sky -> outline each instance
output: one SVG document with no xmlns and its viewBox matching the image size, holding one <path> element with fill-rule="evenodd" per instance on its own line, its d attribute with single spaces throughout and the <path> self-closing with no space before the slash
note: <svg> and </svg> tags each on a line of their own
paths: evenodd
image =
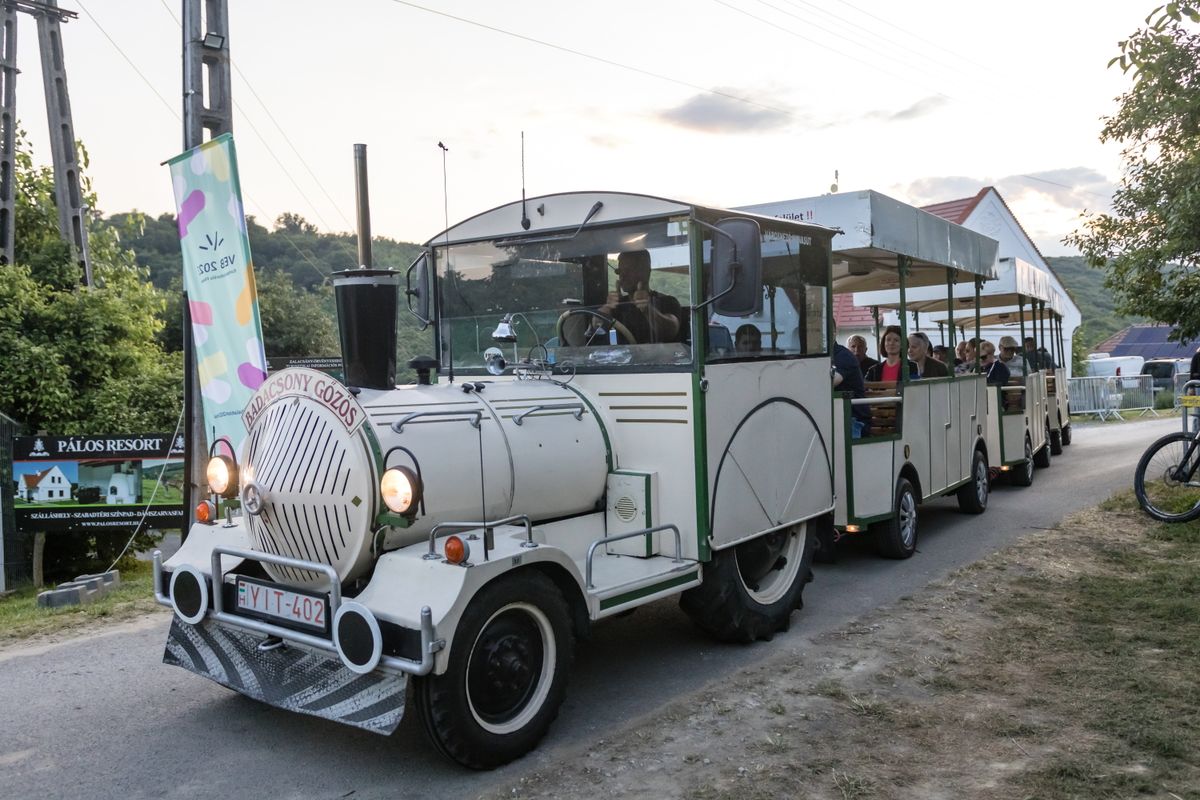
<svg viewBox="0 0 1200 800">
<path fill-rule="evenodd" d="M 1060 239 L 1078 226 L 1081 212 L 1105 210 L 1120 175 L 1120 146 L 1097 141 L 1102 122 L 1129 81 L 1107 62 L 1159 0 L 1082 2 L 943 0 L 899 3 L 880 0 L 420 0 L 231 0 L 228 36 L 233 66 L 234 135 L 246 211 L 268 226 L 283 212 L 296 212 L 325 232 L 355 230 L 353 144 L 368 145 L 372 232 L 401 240 L 425 242 L 452 223 L 521 197 L 523 132 L 526 195 L 583 190 L 628 191 L 727 208 L 804 197 L 838 191 L 872 189 L 916 205 L 953 200 L 995 185 L 1045 256 L 1072 254 Z M 100 212 L 174 212 L 166 160 L 182 150 L 180 0 L 59 0 L 60 7 L 80 14 L 61 28 L 76 138 L 85 144 Z M 33 146 L 35 162 L 50 164 L 35 20 L 21 14 L 18 37 L 17 115 Z"/>
</svg>

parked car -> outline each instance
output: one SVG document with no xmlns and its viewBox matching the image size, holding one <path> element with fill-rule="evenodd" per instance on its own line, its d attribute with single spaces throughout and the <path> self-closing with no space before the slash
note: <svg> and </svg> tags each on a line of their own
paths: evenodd
<svg viewBox="0 0 1200 800">
<path fill-rule="evenodd" d="M 1089 355 L 1085 365 L 1085 374 L 1089 377 L 1121 377 L 1127 379 L 1122 381 L 1123 388 L 1134 388 L 1137 384 L 1137 377 L 1146 360 L 1140 356 L 1112 356 L 1102 353 L 1094 353 Z"/>
<path fill-rule="evenodd" d="M 1157 358 L 1145 361 L 1141 369 L 1141 374 L 1152 376 L 1155 389 L 1174 389 L 1176 376 L 1189 374 L 1190 368 L 1190 360 L 1186 359 Z"/>
</svg>

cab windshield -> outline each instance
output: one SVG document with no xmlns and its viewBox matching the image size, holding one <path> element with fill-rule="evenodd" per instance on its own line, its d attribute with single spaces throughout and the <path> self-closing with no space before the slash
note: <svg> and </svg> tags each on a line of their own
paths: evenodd
<svg viewBox="0 0 1200 800">
<path fill-rule="evenodd" d="M 629 367 L 687 368 L 691 364 L 690 279 L 687 217 L 676 217 L 554 235 L 490 240 L 435 248 L 440 297 L 440 343 L 442 364 L 464 372 L 484 371 L 485 350 L 498 347 L 509 364 L 528 358 L 557 363 L 570 362 L 580 371 Z"/>
</svg>

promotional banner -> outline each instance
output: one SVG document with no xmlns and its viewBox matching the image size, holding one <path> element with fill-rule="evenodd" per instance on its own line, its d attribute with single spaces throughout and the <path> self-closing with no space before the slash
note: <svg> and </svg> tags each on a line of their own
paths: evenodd
<svg viewBox="0 0 1200 800">
<path fill-rule="evenodd" d="M 188 297 L 206 430 L 210 442 L 227 436 L 238 453 L 246 433 L 240 414 L 267 374 L 255 283 L 242 203 L 232 135 L 223 134 L 168 161 L 177 207 L 185 287 Z"/>
<path fill-rule="evenodd" d="M 180 528 L 184 525 L 183 504 L 184 438 L 178 435 L 173 441 L 169 434 L 153 433 L 100 436 L 34 436 L 13 438 L 14 515 L 18 532 L 48 531 L 133 530 L 145 514 L 144 528 Z"/>
</svg>

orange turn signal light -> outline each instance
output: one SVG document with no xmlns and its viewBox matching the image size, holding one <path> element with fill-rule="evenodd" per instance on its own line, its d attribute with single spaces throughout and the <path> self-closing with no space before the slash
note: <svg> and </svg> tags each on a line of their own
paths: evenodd
<svg viewBox="0 0 1200 800">
<path fill-rule="evenodd" d="M 468 560 L 470 552 L 469 546 L 465 540 L 455 535 L 451 535 L 445 540 L 444 547 L 444 552 L 446 560 L 452 564 L 459 564 Z"/>
<path fill-rule="evenodd" d="M 206 500 L 197 504 L 195 511 L 195 516 L 197 521 L 204 524 L 213 524 L 216 516 L 216 510 L 214 504 L 210 501 Z"/>
</svg>

